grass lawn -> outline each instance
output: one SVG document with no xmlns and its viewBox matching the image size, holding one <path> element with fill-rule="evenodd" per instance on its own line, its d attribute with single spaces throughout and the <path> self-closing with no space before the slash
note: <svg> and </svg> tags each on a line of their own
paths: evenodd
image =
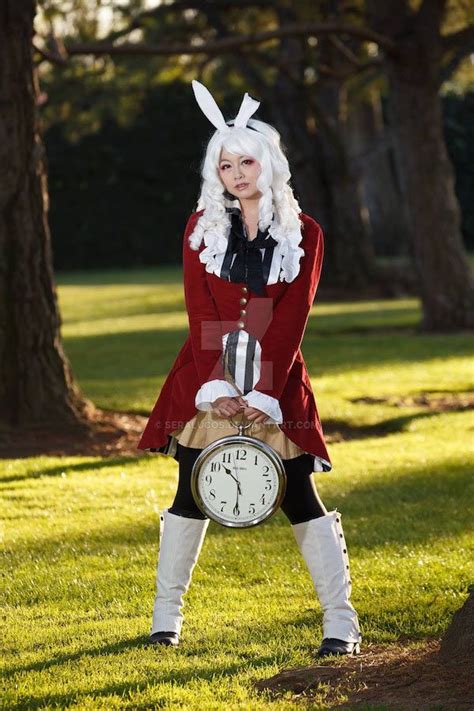
<svg viewBox="0 0 474 711">
<path fill-rule="evenodd" d="M 156 709 L 166 707 L 193 709 L 288 709 L 302 706 L 284 695 L 276 702 L 253 690 L 253 683 L 288 667 L 311 664 L 321 636 L 321 613 L 310 579 L 286 518 L 281 512 L 256 530 L 227 530 L 211 522 L 186 602 L 181 646 L 177 649 L 144 647 L 150 627 L 158 542 L 158 511 L 172 502 L 177 480 L 177 465 L 172 458 L 146 454 L 139 458 L 45 457 L 2 461 L 5 568 L 3 656 L 5 686 L 2 709 Z M 382 643 L 408 638 L 418 641 L 442 635 L 474 579 L 472 521 L 473 487 L 472 414 L 460 406 L 472 385 L 472 338 L 465 334 L 417 335 L 414 328 L 421 314 L 416 299 L 315 304 L 309 321 L 303 347 L 333 463 L 333 472 L 314 475 L 327 508 L 341 510 L 351 561 L 354 603 L 359 613 L 364 642 Z M 64 343 L 75 376 L 86 395 L 102 408 L 149 413 L 188 330 L 179 268 L 137 271 L 59 275 L 58 281 Z M 459 397 L 459 408 L 431 407 L 451 392 Z M 326 709 L 323 688 L 305 708 Z M 337 434 L 350 431 L 350 440 Z"/>
</svg>

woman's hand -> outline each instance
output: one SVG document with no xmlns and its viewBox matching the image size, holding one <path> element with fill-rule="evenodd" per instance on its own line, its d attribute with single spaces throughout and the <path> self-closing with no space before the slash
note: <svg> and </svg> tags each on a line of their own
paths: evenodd
<svg viewBox="0 0 474 711">
<path fill-rule="evenodd" d="M 257 424 L 264 423 L 269 417 L 267 414 L 256 408 L 251 407 L 247 407 L 242 411 L 248 421 L 251 421 Z"/>
<path fill-rule="evenodd" d="M 263 423 L 268 419 L 268 415 L 257 408 L 249 407 L 245 399 L 240 396 L 230 397 L 225 396 L 216 399 L 212 404 L 213 410 L 222 417 L 230 418 L 237 414 L 244 414 L 246 419 L 257 424 Z"/>
<path fill-rule="evenodd" d="M 227 397 L 229 396 L 224 396 L 216 399 L 212 404 L 213 410 L 222 417 L 230 418 L 239 413 L 242 413 L 247 404 L 244 401 L 241 396 Z"/>
</svg>

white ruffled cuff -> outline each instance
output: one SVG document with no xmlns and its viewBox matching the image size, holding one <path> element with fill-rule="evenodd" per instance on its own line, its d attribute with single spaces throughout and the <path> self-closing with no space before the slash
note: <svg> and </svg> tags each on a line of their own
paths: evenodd
<svg viewBox="0 0 474 711">
<path fill-rule="evenodd" d="M 270 417 L 270 421 L 266 420 L 266 424 L 280 424 L 283 422 L 283 418 L 279 402 L 276 398 L 255 390 L 252 390 L 242 397 L 248 402 L 249 407 L 254 407 L 266 413 Z"/>
<path fill-rule="evenodd" d="M 232 384 L 224 380 L 216 379 L 211 381 L 204 383 L 198 391 L 195 397 L 195 405 L 197 409 L 204 411 L 208 411 L 212 409 L 212 404 L 217 398 L 226 396 L 231 397 L 238 396 L 239 394 Z"/>
</svg>

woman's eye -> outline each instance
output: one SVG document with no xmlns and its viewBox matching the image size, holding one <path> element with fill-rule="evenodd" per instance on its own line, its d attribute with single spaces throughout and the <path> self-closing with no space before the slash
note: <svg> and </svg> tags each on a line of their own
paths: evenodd
<svg viewBox="0 0 474 711">
<path fill-rule="evenodd" d="M 244 159 L 243 163 L 253 164 L 253 160 L 251 159 Z M 227 165 L 223 165 L 221 166 L 221 170 L 224 170 L 230 167 L 230 166 L 228 163 Z"/>
</svg>

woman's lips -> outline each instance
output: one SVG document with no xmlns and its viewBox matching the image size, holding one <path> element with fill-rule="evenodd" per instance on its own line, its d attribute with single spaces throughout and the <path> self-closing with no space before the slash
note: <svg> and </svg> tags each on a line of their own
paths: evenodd
<svg viewBox="0 0 474 711">
<path fill-rule="evenodd" d="M 248 183 L 243 183 L 245 184 L 240 184 L 236 186 L 236 189 L 240 190 L 246 188 L 248 185 Z"/>
</svg>

